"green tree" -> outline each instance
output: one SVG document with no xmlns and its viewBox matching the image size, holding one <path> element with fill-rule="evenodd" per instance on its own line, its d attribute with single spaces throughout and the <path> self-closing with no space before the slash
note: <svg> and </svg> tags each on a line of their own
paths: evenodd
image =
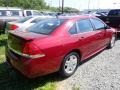
<svg viewBox="0 0 120 90">
<path fill-rule="evenodd" d="M 0 6 L 4 6 L 13 7 L 21 7 L 25 9 L 32 9 L 30 8 L 35 9 L 43 9 L 47 7 L 45 1 L 43 0 L 0 0 Z"/>
<path fill-rule="evenodd" d="M 0 0 L 0 6 L 7 7 L 5 6 L 12 7 L 19 7 L 25 9 L 31 9 L 44 10 L 44 9 L 48 11 L 48 10 L 51 11 L 57 12 L 61 12 L 62 9 L 60 8 L 55 7 L 51 7 L 47 5 L 46 4 L 44 0 Z M 78 12 L 79 10 L 69 7 L 65 7 L 64 10 L 64 12 Z"/>
</svg>

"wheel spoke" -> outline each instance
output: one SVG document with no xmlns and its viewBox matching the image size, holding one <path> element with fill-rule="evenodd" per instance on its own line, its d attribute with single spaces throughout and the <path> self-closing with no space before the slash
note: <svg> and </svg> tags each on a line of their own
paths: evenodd
<svg viewBox="0 0 120 90">
<path fill-rule="evenodd" d="M 69 63 L 71 62 L 67 61 L 66 60 L 65 66 L 69 66 Z"/>
<path fill-rule="evenodd" d="M 70 70 L 71 68 L 69 65 L 66 69 L 67 73 L 68 72 L 72 71 Z"/>
<path fill-rule="evenodd" d="M 73 56 L 70 56 L 70 60 L 74 59 L 73 58 Z"/>
</svg>

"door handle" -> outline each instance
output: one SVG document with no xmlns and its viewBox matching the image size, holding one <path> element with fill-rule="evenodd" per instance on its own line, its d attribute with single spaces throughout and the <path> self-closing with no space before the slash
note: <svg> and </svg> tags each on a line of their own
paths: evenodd
<svg viewBox="0 0 120 90">
<path fill-rule="evenodd" d="M 84 38 L 84 37 L 80 37 L 79 40 L 85 39 Z"/>
<path fill-rule="evenodd" d="M 82 40 L 84 37 L 81 37 Z"/>
</svg>

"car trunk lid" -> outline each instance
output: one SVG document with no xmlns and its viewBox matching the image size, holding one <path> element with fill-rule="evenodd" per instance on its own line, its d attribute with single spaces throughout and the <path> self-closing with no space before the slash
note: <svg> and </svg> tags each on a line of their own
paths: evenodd
<svg viewBox="0 0 120 90">
<path fill-rule="evenodd" d="M 8 46 L 11 50 L 16 52 L 23 53 L 23 49 L 25 46 L 26 45 L 29 43 L 30 43 L 35 39 L 40 38 L 41 39 L 47 37 L 47 35 L 38 34 L 29 32 L 25 32 L 11 31 L 10 33 L 9 31 L 8 38 Z"/>
</svg>

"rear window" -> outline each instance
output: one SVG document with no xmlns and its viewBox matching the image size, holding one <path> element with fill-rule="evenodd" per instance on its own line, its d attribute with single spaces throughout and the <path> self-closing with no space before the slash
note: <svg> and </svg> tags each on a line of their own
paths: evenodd
<svg viewBox="0 0 120 90">
<path fill-rule="evenodd" d="M 47 35 L 54 31 L 54 30 L 62 24 L 65 20 L 61 19 L 46 19 L 48 20 L 43 20 L 34 25 L 29 28 L 28 29 L 29 33 L 30 32 L 41 34 L 46 34 Z"/>
<path fill-rule="evenodd" d="M 23 23 L 32 18 L 33 17 L 25 17 L 25 18 L 17 20 L 16 22 L 19 23 Z"/>
<path fill-rule="evenodd" d="M 0 10 L 0 16 L 20 16 L 20 10 Z"/>
</svg>

